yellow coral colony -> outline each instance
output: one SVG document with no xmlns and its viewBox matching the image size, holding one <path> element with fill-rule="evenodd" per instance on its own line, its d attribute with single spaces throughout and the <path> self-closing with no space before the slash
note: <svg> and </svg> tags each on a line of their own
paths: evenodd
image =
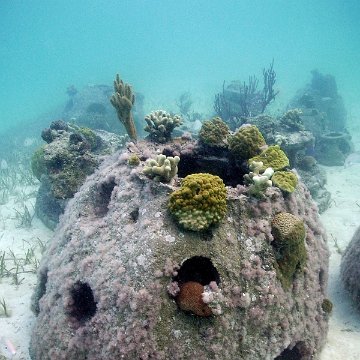
<svg viewBox="0 0 360 360">
<path fill-rule="evenodd" d="M 138 140 L 137 139 L 136 129 L 131 111 L 135 101 L 135 97 L 133 93 L 130 85 L 123 82 L 118 73 L 114 82 L 114 89 L 115 93 L 111 96 L 110 100 L 111 104 L 115 107 L 119 120 L 123 123 L 128 134 L 130 138 L 134 141 Z"/>
<path fill-rule="evenodd" d="M 226 195 L 226 188 L 221 178 L 217 176 L 206 173 L 197 173 L 186 176 L 182 181 L 181 188 L 173 192 L 170 196 L 169 209 L 180 225 L 189 230 L 196 231 L 206 230 L 212 225 L 219 223 L 225 215 L 227 210 Z"/>
</svg>

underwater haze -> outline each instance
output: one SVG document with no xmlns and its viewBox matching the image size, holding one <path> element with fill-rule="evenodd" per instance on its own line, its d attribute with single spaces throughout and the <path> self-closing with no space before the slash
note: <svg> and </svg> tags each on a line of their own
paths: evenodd
<svg viewBox="0 0 360 360">
<path fill-rule="evenodd" d="M 37 0 L 28 1 L 0 0 L 0 66 L 1 70 L 0 107 L 0 133 L 12 126 L 25 128 L 28 121 L 64 103 L 67 99 L 66 88 L 72 84 L 79 89 L 88 84 L 112 84 L 114 75 L 119 72 L 123 79 L 145 95 L 145 99 L 167 110 L 178 96 L 185 91 L 191 92 L 195 99 L 211 112 L 215 92 L 221 91 L 223 82 L 238 79 L 247 81 L 249 74 L 261 75 L 262 69 L 270 64 L 273 58 L 277 77 L 276 87 L 280 90 L 277 103 L 284 104 L 294 95 L 295 91 L 310 81 L 310 71 L 316 68 L 323 73 L 330 73 L 336 77 L 340 93 L 349 109 L 360 97 L 360 27 L 358 21 L 360 2 L 356 0 L 305 0 L 301 1 L 261 0 L 242 1 L 138 0 L 97 1 Z"/>
</svg>

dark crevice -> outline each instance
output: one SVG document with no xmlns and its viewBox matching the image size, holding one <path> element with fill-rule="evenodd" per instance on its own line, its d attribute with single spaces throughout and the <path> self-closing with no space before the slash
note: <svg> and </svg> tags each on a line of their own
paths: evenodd
<svg viewBox="0 0 360 360">
<path fill-rule="evenodd" d="M 236 187 L 237 185 L 242 183 L 243 175 L 249 172 L 247 165 L 239 166 L 229 157 L 222 157 L 205 155 L 189 154 L 191 155 L 181 154 L 181 160 L 178 166 L 178 176 L 182 178 L 194 173 L 194 168 L 196 173 L 208 173 L 219 176 L 223 181 L 226 186 Z"/>
<path fill-rule="evenodd" d="M 111 199 L 111 195 L 113 190 L 116 185 L 115 181 L 116 180 L 112 179 L 110 181 L 102 183 L 98 186 L 98 192 L 96 195 L 94 207 L 94 211 L 97 216 L 102 217 L 106 215 L 109 209 L 108 208 Z"/>
<path fill-rule="evenodd" d="M 319 274 L 319 283 L 321 287 L 324 287 L 325 285 L 325 273 L 323 269 L 320 269 Z"/>
<path fill-rule="evenodd" d="M 94 299 L 93 292 L 91 288 L 87 283 L 83 283 L 79 281 L 74 284 L 70 291 L 70 295 L 72 300 L 71 305 L 68 306 L 67 313 L 81 323 L 84 323 L 90 319 L 95 315 L 97 309 L 97 305 Z"/>
<path fill-rule="evenodd" d="M 282 352 L 279 356 L 275 357 L 274 360 L 299 360 L 310 359 L 311 357 L 311 352 L 308 347 L 306 347 L 304 342 L 300 341 L 292 348 L 287 348 L 284 350 Z"/>
<path fill-rule="evenodd" d="M 136 223 L 138 219 L 139 215 L 139 208 L 135 208 L 134 210 L 130 212 L 130 217 L 132 221 Z"/>
<path fill-rule="evenodd" d="M 40 271 L 39 277 L 39 281 L 37 287 L 35 295 L 36 297 L 32 306 L 32 309 L 36 316 L 40 313 L 40 308 L 39 303 L 42 297 L 45 295 L 46 291 L 46 286 L 48 278 L 48 268 L 44 270 Z"/>
<path fill-rule="evenodd" d="M 191 281 L 197 282 L 204 286 L 209 284 L 210 282 L 215 281 L 218 285 L 220 282 L 220 276 L 217 270 L 209 258 L 201 256 L 194 256 L 184 261 L 180 267 L 177 274 L 172 280 L 182 284 Z"/>
</svg>

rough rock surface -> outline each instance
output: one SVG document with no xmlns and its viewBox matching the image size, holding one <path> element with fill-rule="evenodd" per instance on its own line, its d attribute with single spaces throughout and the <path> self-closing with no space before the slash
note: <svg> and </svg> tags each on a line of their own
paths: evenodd
<svg viewBox="0 0 360 360">
<path fill-rule="evenodd" d="M 359 227 L 353 236 L 351 241 L 347 247 L 343 255 L 341 265 L 341 276 L 345 287 L 350 294 L 359 310 L 360 310 L 360 284 L 359 280 L 360 276 L 360 261 L 359 263 L 360 255 L 360 229 Z"/>
<path fill-rule="evenodd" d="M 328 314 L 323 310 L 328 276 L 328 252 L 324 230 L 319 222 L 318 213 L 309 193 L 301 182 L 293 193 L 284 197 L 280 190 L 274 187 L 267 188 L 265 199 L 260 200 L 243 195 L 245 186 L 227 187 L 227 214 L 220 224 L 205 232 L 186 231 L 178 227 L 168 211 L 169 194 L 181 186 L 176 179 L 170 184 L 152 181 L 142 173 L 145 159 L 163 151 L 163 147 L 152 148 L 145 143 L 129 146 L 127 151 L 109 156 L 94 174 L 90 175 L 78 193 L 70 200 L 52 241 L 41 263 L 37 287 L 33 297 L 32 307 L 38 317 L 31 338 L 30 353 L 33 360 L 80 359 L 272 359 L 277 358 L 310 359 L 319 352 L 325 340 L 328 326 Z M 306 264 L 295 273 L 290 287 L 285 289 L 278 278 L 271 223 L 273 216 L 281 211 L 291 213 L 304 221 L 305 232 Z M 216 309 L 211 316 L 203 317 L 191 314 L 179 308 L 173 296 L 177 293 L 176 282 L 181 276 L 217 289 Z M 138 167 L 130 167 L 127 162 L 129 151 L 136 151 L 142 161 Z M 191 271 L 185 268 L 187 258 L 192 264 Z"/>
<path fill-rule="evenodd" d="M 32 169 L 34 174 L 40 181 L 40 187 L 37 196 L 35 207 L 36 214 L 48 228 L 54 229 L 68 201 L 80 187 L 85 180 L 86 176 L 93 173 L 104 155 L 113 153 L 123 147 L 128 137 L 126 136 L 121 136 L 102 130 L 91 130 L 87 128 L 82 128 L 72 125 L 60 120 L 52 122 L 50 126 L 42 131 L 42 137 L 47 143 L 42 145 L 34 154 L 32 160 Z"/>
</svg>

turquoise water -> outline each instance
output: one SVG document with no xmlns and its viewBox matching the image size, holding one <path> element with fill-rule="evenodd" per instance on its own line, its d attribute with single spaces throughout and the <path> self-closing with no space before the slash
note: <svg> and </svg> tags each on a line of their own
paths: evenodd
<svg viewBox="0 0 360 360">
<path fill-rule="evenodd" d="M 0 110 L 0 133 L 9 127 L 18 126 L 25 127 L 29 120 L 47 112 L 67 100 L 66 87 L 73 84 L 80 89 L 87 84 L 111 84 L 117 71 L 149 100 L 166 108 L 185 90 L 204 100 L 211 113 L 214 94 L 220 91 L 224 80 L 246 79 L 252 74 L 261 75 L 262 68 L 267 66 L 274 57 L 277 76 L 278 104 L 285 104 L 295 91 L 310 80 L 310 71 L 315 68 L 334 75 L 347 106 L 351 107 L 358 100 L 360 92 L 360 27 L 358 21 L 360 2 L 356 0 L 298 1 L 287 0 L 259 1 L 214 1 L 166 0 L 98 1 L 34 0 L 30 1 L 0 0 Z"/>
</svg>

